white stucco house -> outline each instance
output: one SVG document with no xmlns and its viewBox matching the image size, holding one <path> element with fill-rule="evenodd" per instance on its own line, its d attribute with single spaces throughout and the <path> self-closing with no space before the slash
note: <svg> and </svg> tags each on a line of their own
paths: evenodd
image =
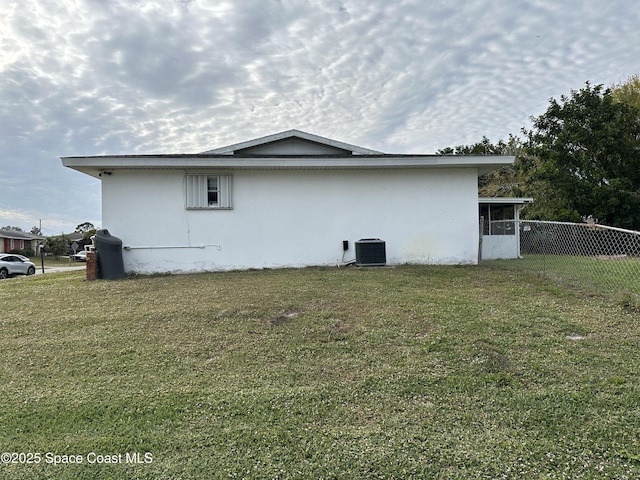
<svg viewBox="0 0 640 480">
<path fill-rule="evenodd" d="M 103 228 L 123 241 L 123 259 L 126 272 L 186 272 L 347 264 L 368 252 L 369 244 L 361 239 L 374 239 L 375 255 L 384 255 L 383 264 L 476 264 L 479 258 L 479 206 L 477 176 L 515 161 L 513 156 L 480 156 L 404 154 L 386 154 L 296 130 L 284 132 L 196 154 L 122 155 L 62 157 L 62 165 L 101 179 Z"/>
</svg>

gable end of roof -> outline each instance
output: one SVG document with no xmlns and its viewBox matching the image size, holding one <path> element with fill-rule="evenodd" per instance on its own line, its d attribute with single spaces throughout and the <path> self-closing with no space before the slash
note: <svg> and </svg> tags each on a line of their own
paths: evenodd
<svg viewBox="0 0 640 480">
<path fill-rule="evenodd" d="M 299 139 L 323 147 L 329 151 L 333 150 L 333 154 L 348 153 L 355 155 L 380 155 L 382 152 L 377 151 L 342 142 L 301 131 L 301 130 L 292 129 L 289 130 L 243 142 L 222 147 L 202 152 L 201 154 L 233 155 L 242 154 L 252 154 L 261 147 L 267 147 L 270 151 L 269 144 L 276 147 L 278 142 L 282 142 L 291 139 Z M 275 152 L 271 151 L 267 154 L 272 154 Z"/>
</svg>

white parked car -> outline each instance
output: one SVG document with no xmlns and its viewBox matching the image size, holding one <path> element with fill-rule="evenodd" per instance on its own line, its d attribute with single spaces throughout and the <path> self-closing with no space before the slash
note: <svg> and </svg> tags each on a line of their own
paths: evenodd
<svg viewBox="0 0 640 480">
<path fill-rule="evenodd" d="M 85 261 L 86 263 L 86 256 L 87 252 L 85 250 L 81 250 L 72 256 L 76 261 Z"/>
<path fill-rule="evenodd" d="M 36 269 L 34 264 L 25 257 L 21 255 L 13 254 L 0 254 L 0 279 L 3 279 L 13 275 L 31 275 L 35 274 Z"/>
</svg>

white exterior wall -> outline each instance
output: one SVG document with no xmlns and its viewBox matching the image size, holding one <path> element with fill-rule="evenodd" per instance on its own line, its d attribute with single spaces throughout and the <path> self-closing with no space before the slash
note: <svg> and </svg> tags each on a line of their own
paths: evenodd
<svg viewBox="0 0 640 480">
<path fill-rule="evenodd" d="M 512 259 L 520 257 L 519 236 L 515 234 L 513 235 L 484 235 L 482 241 L 482 260 L 499 259 Z"/>
<path fill-rule="evenodd" d="M 232 174 L 232 210 L 186 210 L 184 195 L 184 170 L 115 170 L 111 175 L 102 177 L 103 226 L 132 249 L 123 251 L 125 268 L 129 273 L 183 272 L 341 264 L 343 259 L 342 240 L 349 240 L 349 249 L 344 256 L 346 261 L 355 259 L 355 241 L 364 238 L 379 238 L 386 242 L 387 264 L 417 263 L 476 264 L 478 259 L 477 172 L 476 168 L 333 170 L 251 170 L 196 172 L 188 173 Z"/>
</svg>

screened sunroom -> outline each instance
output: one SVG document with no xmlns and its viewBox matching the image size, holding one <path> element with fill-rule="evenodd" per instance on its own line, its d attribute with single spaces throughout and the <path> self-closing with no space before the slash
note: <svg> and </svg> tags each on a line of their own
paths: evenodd
<svg viewBox="0 0 640 480">
<path fill-rule="evenodd" d="M 481 226 L 481 259 L 520 258 L 520 235 L 519 228 L 520 212 L 525 205 L 532 202 L 533 198 L 505 198 L 501 197 L 485 198 L 480 197 L 479 202 L 479 214 Z"/>
</svg>

